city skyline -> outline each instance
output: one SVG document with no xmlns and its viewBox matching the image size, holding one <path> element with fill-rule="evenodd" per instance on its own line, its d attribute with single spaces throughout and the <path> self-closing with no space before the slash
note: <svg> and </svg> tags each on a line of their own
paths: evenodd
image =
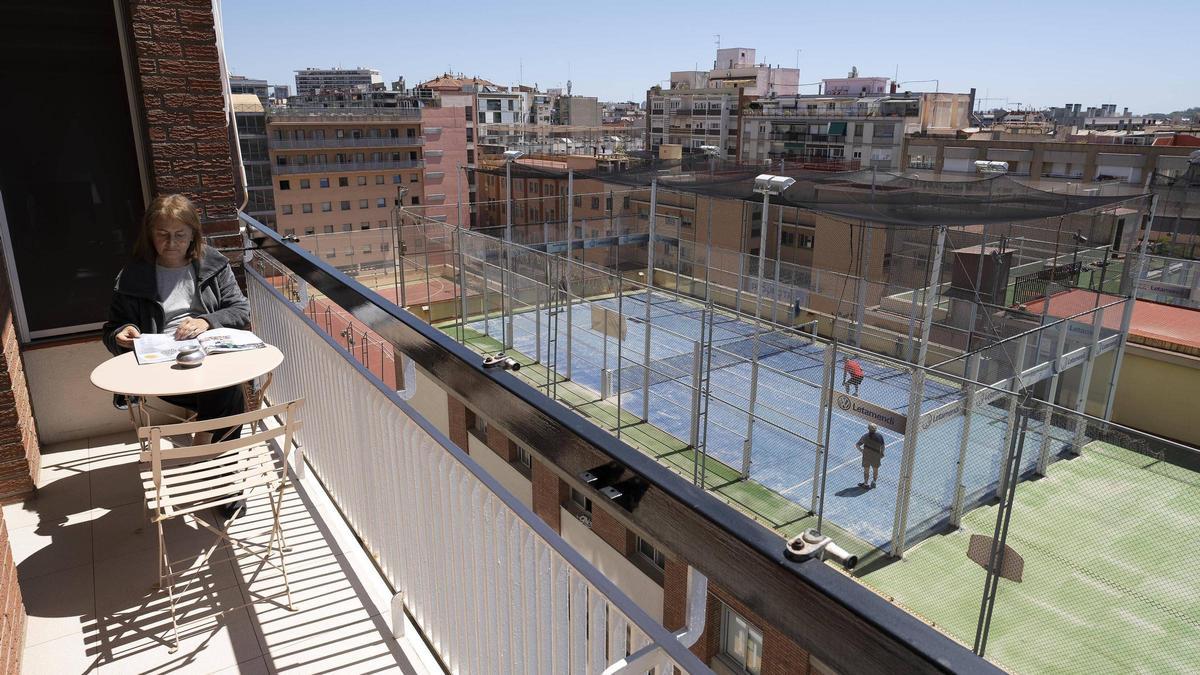
<svg viewBox="0 0 1200 675">
<path fill-rule="evenodd" d="M 223 10 L 227 64 L 233 73 L 294 86 L 294 70 L 310 67 L 369 67 L 379 70 L 387 84 L 402 76 L 410 86 L 447 72 L 477 75 L 503 85 L 524 84 L 565 88 L 569 78 L 575 93 L 610 101 L 643 100 L 647 88 L 665 83 L 671 71 L 712 68 L 719 33 L 720 46 L 756 48 L 759 61 L 786 67 L 799 65 L 802 84 L 843 76 L 854 66 L 865 76 L 896 77 L 908 89 L 965 92 L 975 86 L 981 107 L 1042 108 L 1071 102 L 1093 107 L 1108 102 L 1137 114 L 1165 113 L 1200 105 L 1186 58 L 1172 56 L 1171 45 L 1187 45 L 1187 28 L 1200 18 L 1200 5 L 1174 2 L 1171 23 L 1156 22 L 1153 31 L 1116 31 L 1130 21 L 1128 7 L 1114 2 L 1055 3 L 1051 6 L 1005 5 L 1006 13 L 972 21 L 934 4 L 901 15 L 890 5 L 872 2 L 858 8 L 863 19 L 840 17 L 827 8 L 781 8 L 780 19 L 745 27 L 723 20 L 727 6 L 706 2 L 689 4 L 687 30 L 674 9 L 624 3 L 595 7 L 534 2 L 502 17 L 488 13 L 492 8 L 468 3 L 458 17 L 480 12 L 479 17 L 448 24 L 447 17 L 427 12 L 399 15 L 398 22 L 357 20 L 364 16 L 385 16 L 396 7 L 380 0 L 366 0 L 332 6 L 307 1 L 290 3 L 288 13 L 266 3 L 227 4 Z M 263 47 L 262 25 L 290 38 Z M 1166 52 L 1160 63 L 1148 64 L 1142 55 Z M 694 28 L 705 16 L 717 19 L 711 28 Z M 809 26 L 845 26 L 845 31 L 810 30 Z M 801 88 L 803 93 L 818 93 L 815 85 Z M 320 34 L 319 42 L 301 38 Z"/>
</svg>

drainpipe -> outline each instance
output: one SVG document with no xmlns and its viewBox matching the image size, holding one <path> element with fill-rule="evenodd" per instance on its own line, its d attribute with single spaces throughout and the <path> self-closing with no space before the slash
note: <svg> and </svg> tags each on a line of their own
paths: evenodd
<svg viewBox="0 0 1200 675">
<path fill-rule="evenodd" d="M 687 648 L 695 644 L 703 633 L 705 627 L 707 588 L 707 578 L 693 567 L 688 567 L 687 622 L 685 628 L 674 635 Z M 603 671 L 602 675 L 623 675 L 635 673 L 643 673 L 654 666 L 662 650 L 658 645 L 651 644 L 626 657 L 615 662 Z"/>
</svg>

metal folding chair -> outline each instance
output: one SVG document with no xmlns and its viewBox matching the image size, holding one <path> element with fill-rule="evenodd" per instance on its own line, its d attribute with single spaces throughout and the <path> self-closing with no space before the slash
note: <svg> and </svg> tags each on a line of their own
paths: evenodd
<svg viewBox="0 0 1200 675">
<path fill-rule="evenodd" d="M 218 419 L 169 425 L 149 426 L 139 429 L 139 438 L 145 441 L 149 451 L 149 465 L 141 472 L 147 506 L 157 527 L 159 548 L 159 587 L 168 593 L 174 637 L 173 653 L 179 644 L 175 586 L 178 576 L 175 567 L 180 561 L 172 561 L 168 554 L 163 524 L 173 519 L 183 518 L 215 534 L 214 542 L 194 565 L 206 565 L 223 542 L 229 542 L 235 557 L 238 549 L 254 554 L 263 564 L 279 570 L 283 579 L 283 592 L 259 600 L 286 597 L 288 609 L 293 609 L 284 556 L 286 545 L 280 522 L 283 495 L 288 483 L 288 461 L 294 448 L 294 433 L 302 427 L 298 415 L 304 399 Z M 261 491 L 268 493 L 274 522 L 266 545 L 230 536 L 229 529 L 245 511 L 241 508 L 223 523 L 210 524 L 201 516 L 216 507 L 246 499 Z M 185 447 L 171 447 L 162 443 L 165 436 L 196 433 L 248 423 L 253 434 L 241 438 Z M 280 454 L 273 452 L 270 442 L 279 437 L 283 438 Z M 268 429 L 266 420 L 276 417 L 283 419 L 280 426 Z M 272 561 L 272 553 L 277 554 L 277 561 Z"/>
</svg>

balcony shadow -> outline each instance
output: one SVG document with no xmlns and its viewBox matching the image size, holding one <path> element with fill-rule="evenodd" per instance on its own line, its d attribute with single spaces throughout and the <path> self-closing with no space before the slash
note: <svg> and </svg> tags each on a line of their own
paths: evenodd
<svg viewBox="0 0 1200 675">
<path fill-rule="evenodd" d="M 214 538 L 206 531 L 173 519 L 164 527 L 168 550 L 177 570 L 188 570 L 175 586 L 180 648 L 173 654 L 168 652 L 174 641 L 167 593 L 157 588 L 158 574 L 157 528 L 150 521 L 142 500 L 124 504 L 63 512 L 52 509 L 40 516 L 34 533 L 51 541 L 18 564 L 19 575 L 27 577 L 63 569 L 64 557 L 72 565 L 90 565 L 94 584 L 92 594 L 49 593 L 25 594 L 26 613 L 32 618 L 79 618 L 83 650 L 88 663 L 83 673 L 114 665 L 127 672 L 166 672 L 243 662 L 262 653 L 244 612 L 236 613 L 243 600 L 224 547 L 219 547 L 207 562 L 203 559 Z M 127 461 L 90 469 L 85 459 L 61 465 L 75 472 L 50 484 L 45 491 L 55 495 L 90 494 L 90 487 L 137 480 L 136 452 L 131 452 Z M 24 508 L 37 511 L 38 501 L 33 501 Z"/>
</svg>

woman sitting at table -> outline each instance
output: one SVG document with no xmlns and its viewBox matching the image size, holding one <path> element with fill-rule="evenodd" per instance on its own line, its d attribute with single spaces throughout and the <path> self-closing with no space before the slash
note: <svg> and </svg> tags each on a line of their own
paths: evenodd
<svg viewBox="0 0 1200 675">
<path fill-rule="evenodd" d="M 104 344 L 112 354 L 118 355 L 133 349 L 133 340 L 144 333 L 170 333 L 177 340 L 190 339 L 209 329 L 218 328 L 246 329 L 249 324 L 249 304 L 239 287 L 226 257 L 218 251 L 204 244 L 199 215 L 194 205 L 185 196 L 176 194 L 156 197 L 147 208 L 134 249 L 134 259 L 118 275 L 103 336 Z M 241 386 L 232 387 L 195 394 L 161 397 L 164 401 L 197 412 L 197 420 L 208 420 L 244 412 L 244 400 Z M 197 436 L 195 443 L 240 437 L 240 426 Z"/>
</svg>

